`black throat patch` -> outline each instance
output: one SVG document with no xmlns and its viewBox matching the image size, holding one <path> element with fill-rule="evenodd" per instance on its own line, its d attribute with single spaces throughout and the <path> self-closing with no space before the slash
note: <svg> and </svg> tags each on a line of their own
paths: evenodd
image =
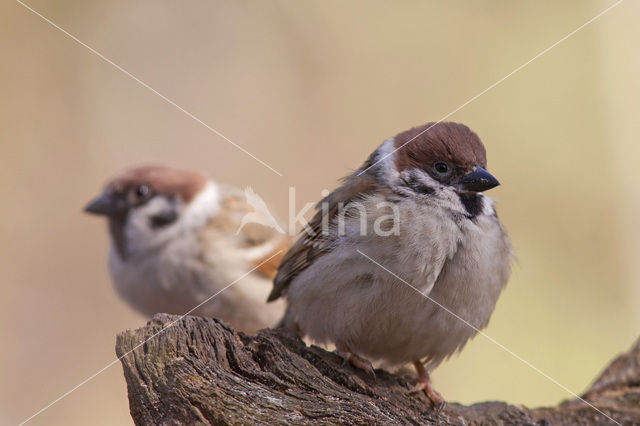
<svg viewBox="0 0 640 426">
<path fill-rule="evenodd" d="M 458 195 L 464 207 L 467 212 L 467 216 L 469 219 L 473 219 L 482 212 L 483 208 L 483 201 L 481 195 L 474 193 L 459 193 Z"/>
<path fill-rule="evenodd" d="M 112 216 L 109 217 L 109 230 L 116 250 L 122 261 L 126 261 L 127 257 L 127 246 L 125 232 L 125 228 L 127 220 L 127 216 L 125 213 L 124 215 Z"/>
</svg>

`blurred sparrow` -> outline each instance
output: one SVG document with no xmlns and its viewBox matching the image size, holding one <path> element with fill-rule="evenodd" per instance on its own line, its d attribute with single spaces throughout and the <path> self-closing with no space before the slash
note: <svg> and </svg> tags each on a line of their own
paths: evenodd
<svg viewBox="0 0 640 426">
<path fill-rule="evenodd" d="M 317 211 L 308 228 L 283 258 L 268 300 L 272 301 L 284 296 L 288 302 L 287 313 L 280 324 L 322 343 L 332 342 L 346 361 L 373 374 L 373 368 L 368 359 L 382 361 L 386 366 L 413 363 L 418 374 L 416 388 L 424 391 L 436 407 L 443 407 L 444 399 L 432 386 L 428 372 L 449 356 L 462 349 L 468 340 L 487 325 L 498 298 L 510 275 L 511 247 L 505 228 L 498 219 L 491 199 L 480 193 L 500 184 L 486 169 L 485 148 L 477 135 L 464 125 L 453 123 L 429 124 L 402 133 L 384 142 L 361 167 L 318 204 Z M 397 278 L 392 272 L 438 303 L 427 299 Z M 439 304 L 464 320 L 457 318 Z"/>
<path fill-rule="evenodd" d="M 107 183 L 105 191 L 86 206 L 85 212 L 107 216 L 111 240 L 108 266 L 117 293 L 136 310 L 148 316 L 161 312 L 183 315 L 218 292 L 219 294 L 193 311 L 193 315 L 218 317 L 228 322 L 236 328 L 249 333 L 274 325 L 284 309 L 284 303 L 279 306 L 270 306 L 265 303 L 278 262 L 288 247 L 287 237 L 277 232 L 274 227 L 257 224 L 251 219 L 241 222 L 245 216 L 256 214 L 240 189 L 215 183 L 196 172 L 159 166 L 145 166 L 125 170 Z M 258 265 L 256 270 L 241 278 Z"/>
</svg>

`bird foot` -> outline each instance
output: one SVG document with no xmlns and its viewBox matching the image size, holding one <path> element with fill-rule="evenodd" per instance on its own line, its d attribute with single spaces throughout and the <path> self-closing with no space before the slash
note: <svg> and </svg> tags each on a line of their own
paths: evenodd
<svg viewBox="0 0 640 426">
<path fill-rule="evenodd" d="M 422 390 L 432 403 L 437 413 L 438 413 L 445 407 L 446 403 L 444 399 L 440 393 L 435 390 L 430 379 L 425 380 L 421 379 L 418 379 L 415 385 L 411 388 L 410 393 L 418 392 Z"/>
<path fill-rule="evenodd" d="M 350 351 L 346 350 L 341 350 L 337 349 L 333 352 L 343 358 L 343 367 L 348 363 L 352 366 L 356 368 L 363 370 L 375 381 L 376 377 L 374 369 L 372 363 L 368 360 Z"/>
<path fill-rule="evenodd" d="M 421 362 L 415 360 L 414 365 L 418 374 L 417 377 L 413 377 L 414 385 L 410 390 L 410 393 L 424 391 L 425 395 L 429 398 L 435 409 L 436 413 L 440 413 L 446 404 L 445 400 L 440 393 L 436 391 L 429 376 Z"/>
</svg>

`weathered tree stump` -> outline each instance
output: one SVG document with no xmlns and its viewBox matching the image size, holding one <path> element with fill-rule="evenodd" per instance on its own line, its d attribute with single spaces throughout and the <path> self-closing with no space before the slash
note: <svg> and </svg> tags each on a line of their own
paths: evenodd
<svg viewBox="0 0 640 426">
<path fill-rule="evenodd" d="M 439 414 L 435 413 L 422 392 L 411 393 L 405 378 L 376 369 L 377 380 L 373 381 L 365 373 L 343 365 L 341 357 L 315 346 L 308 347 L 296 336 L 284 330 L 262 330 L 255 337 L 234 332 L 229 326 L 215 319 L 156 315 L 144 328 L 121 333 L 117 339 L 116 352 L 121 359 L 127 384 L 131 414 L 136 424 L 291 424 L 324 423 L 357 424 L 447 424 L 460 425 L 491 424 L 614 424 L 609 419 L 580 400 L 569 400 L 556 407 L 530 409 L 501 402 L 489 402 L 465 406 L 451 403 Z M 626 425 L 640 425 L 640 340 L 629 353 L 616 358 L 583 397 L 618 423 Z"/>
</svg>

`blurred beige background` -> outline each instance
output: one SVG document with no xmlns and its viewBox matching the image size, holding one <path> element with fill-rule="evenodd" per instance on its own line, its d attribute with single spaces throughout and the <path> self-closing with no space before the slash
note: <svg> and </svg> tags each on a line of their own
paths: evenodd
<svg viewBox="0 0 640 426">
<path fill-rule="evenodd" d="M 12 0 L 0 3 L 0 191 L 3 206 L 0 210 L 0 424 L 14 424 L 25 419 L 113 360 L 115 333 L 145 323 L 114 295 L 106 270 L 107 235 L 103 221 L 82 214 L 82 207 L 100 188 L 106 178 L 124 166 L 140 162 L 159 161 L 199 169 L 224 182 L 252 186 L 284 217 L 288 187 L 296 186 L 300 203 L 319 199 L 321 189 L 334 187 L 336 180 L 358 165 L 382 140 L 412 126 L 440 118 L 613 3 L 609 1 L 525 2 L 339 1 L 121 1 L 99 2 L 30 0 L 29 5 L 283 173 L 280 178 Z M 488 146 L 490 168 L 504 185 L 491 192 L 512 235 L 519 259 L 509 286 L 500 301 L 486 333 L 572 390 L 580 394 L 614 354 L 626 349 L 640 333 L 640 228 L 636 222 L 640 211 L 638 154 L 640 52 L 634 44 L 640 37 L 640 3 L 628 0 L 450 118 L 470 125 Z M 472 402 L 495 399 L 530 405 L 553 404 L 571 395 L 482 337 L 477 337 L 460 356 L 443 365 L 435 374 L 435 384 L 449 401 Z M 125 383 L 118 363 L 32 420 L 30 424 L 130 424 Z"/>
</svg>

